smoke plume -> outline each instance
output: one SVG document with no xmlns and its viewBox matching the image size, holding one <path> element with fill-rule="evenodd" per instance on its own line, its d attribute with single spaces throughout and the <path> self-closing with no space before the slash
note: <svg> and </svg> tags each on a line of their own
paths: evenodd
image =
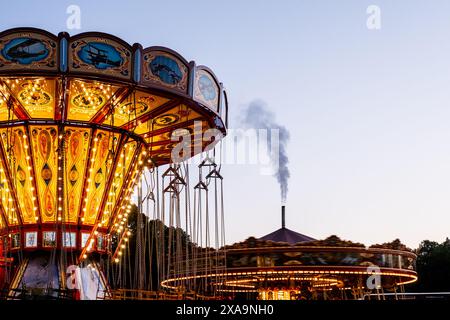
<svg viewBox="0 0 450 320">
<path fill-rule="evenodd" d="M 259 101 L 253 101 L 245 110 L 241 122 L 244 127 L 248 127 L 256 129 L 266 129 L 270 132 L 271 129 L 279 129 L 279 154 L 273 154 L 271 146 L 272 141 L 268 140 L 269 144 L 268 153 L 271 158 L 272 164 L 277 162 L 273 157 L 278 157 L 278 164 L 278 169 L 274 175 L 279 183 L 281 195 L 281 199 L 283 203 L 287 201 L 286 200 L 288 189 L 288 181 L 290 174 L 288 166 L 287 143 L 290 137 L 289 131 L 283 126 L 276 122 L 274 114 L 270 111 L 269 111 L 264 103 Z M 267 137 L 271 137 L 269 133 Z"/>
</svg>

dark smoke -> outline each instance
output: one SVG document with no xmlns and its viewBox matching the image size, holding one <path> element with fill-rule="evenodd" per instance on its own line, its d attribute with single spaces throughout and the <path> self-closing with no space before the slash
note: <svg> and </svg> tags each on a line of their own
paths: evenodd
<svg viewBox="0 0 450 320">
<path fill-rule="evenodd" d="M 287 143 L 290 137 L 289 131 L 283 126 L 279 124 L 275 121 L 275 117 L 273 113 L 267 109 L 266 105 L 262 102 L 254 101 L 245 109 L 244 114 L 241 121 L 243 126 L 258 129 L 279 129 L 279 164 L 278 171 L 274 174 L 280 186 L 281 198 L 283 204 L 286 200 L 288 189 L 288 180 L 290 176 L 288 165 L 289 160 L 288 159 L 286 147 L 287 147 Z M 269 144 L 268 152 L 271 150 L 270 131 L 268 132 Z M 269 152 L 272 162 L 276 162 L 273 158 L 275 155 L 271 152 Z"/>
</svg>

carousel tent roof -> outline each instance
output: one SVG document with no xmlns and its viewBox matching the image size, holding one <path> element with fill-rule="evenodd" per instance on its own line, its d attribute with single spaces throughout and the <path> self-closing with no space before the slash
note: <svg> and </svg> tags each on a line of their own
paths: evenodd
<svg viewBox="0 0 450 320">
<path fill-rule="evenodd" d="M 315 239 L 310 237 L 296 232 L 284 227 L 281 228 L 275 231 L 260 238 L 260 240 L 279 242 L 286 242 L 292 245 L 293 245 L 300 242 L 305 242 L 317 240 Z"/>
<path fill-rule="evenodd" d="M 260 238 L 260 240 L 278 242 L 285 242 L 291 245 L 301 242 L 307 242 L 317 240 L 310 237 L 296 232 L 289 229 L 285 227 L 285 208 L 284 204 L 281 208 L 282 227 L 275 231 Z"/>
</svg>

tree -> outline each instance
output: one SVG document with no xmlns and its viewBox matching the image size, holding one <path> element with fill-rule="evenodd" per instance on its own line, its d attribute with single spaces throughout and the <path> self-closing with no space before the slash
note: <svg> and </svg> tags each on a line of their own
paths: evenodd
<svg viewBox="0 0 450 320">
<path fill-rule="evenodd" d="M 443 292 L 441 291 L 450 292 L 450 241 L 448 238 L 441 244 L 432 241 L 426 240 L 422 242 L 416 252 L 417 256 L 417 271 L 419 279 L 416 283 L 408 288 L 408 291 L 423 292 Z"/>
<path fill-rule="evenodd" d="M 144 214 L 139 212 L 137 205 L 132 205 L 129 215 L 127 224 L 127 228 L 131 233 L 127 247 L 121 260 L 121 281 L 117 282 L 118 276 L 118 266 L 116 265 L 115 272 L 111 273 L 109 282 L 114 287 L 132 289 L 138 287 L 138 282 L 137 278 L 143 275 L 145 277 L 144 286 L 149 289 L 154 290 L 160 290 L 160 280 L 159 275 L 166 271 L 170 258 L 172 265 L 176 259 L 170 252 L 174 253 L 178 249 L 184 253 L 186 249 L 191 250 L 196 247 L 191 241 L 189 235 L 183 230 L 179 228 L 167 227 L 161 220 L 151 220 Z M 114 252 L 118 244 L 119 239 L 116 235 L 113 239 L 112 250 Z M 138 266 L 139 257 L 141 257 L 142 264 Z M 141 237 L 139 241 L 138 237 L 139 233 Z"/>
</svg>

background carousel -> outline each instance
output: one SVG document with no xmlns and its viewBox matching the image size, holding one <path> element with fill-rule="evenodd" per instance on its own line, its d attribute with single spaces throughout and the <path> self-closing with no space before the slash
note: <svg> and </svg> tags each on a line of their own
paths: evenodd
<svg viewBox="0 0 450 320">
<path fill-rule="evenodd" d="M 251 237 L 244 241 L 224 248 L 223 253 L 226 257 L 226 266 L 200 267 L 203 272 L 192 277 L 175 277 L 163 281 L 163 286 L 174 289 L 184 281 L 204 281 L 210 289 L 216 288 L 218 294 L 225 298 L 236 298 L 270 300 L 290 300 L 345 299 L 363 299 L 373 297 L 384 300 L 384 292 L 392 292 L 397 299 L 404 293 L 404 286 L 417 280 L 415 269 L 416 255 L 398 241 L 381 245 L 377 245 L 367 248 L 362 244 L 339 240 L 335 235 L 323 240 L 317 240 L 285 228 L 285 214 L 283 205 L 282 210 L 282 227 L 272 233 L 258 239 Z M 379 276 L 379 282 L 375 281 L 375 276 Z"/>
</svg>

